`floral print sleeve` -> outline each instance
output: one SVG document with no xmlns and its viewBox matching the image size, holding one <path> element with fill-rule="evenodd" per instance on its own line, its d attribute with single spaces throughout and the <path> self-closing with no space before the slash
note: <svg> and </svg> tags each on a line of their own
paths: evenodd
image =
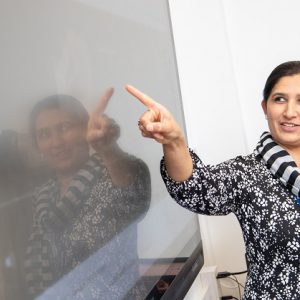
<svg viewBox="0 0 300 300">
<path fill-rule="evenodd" d="M 185 182 L 176 182 L 168 175 L 163 158 L 161 162 L 161 174 L 168 191 L 178 204 L 194 212 L 209 215 L 225 215 L 236 211 L 239 199 L 240 191 L 243 182 L 242 178 L 244 173 L 239 172 L 239 167 L 235 160 L 230 160 L 215 166 L 206 166 L 191 149 L 190 152 L 193 162 L 193 173 Z"/>
<path fill-rule="evenodd" d="M 236 211 L 239 200 L 240 190 L 243 183 L 243 173 L 239 172 L 239 168 L 235 160 L 229 160 L 215 166 L 207 165 L 209 166 L 204 165 L 198 156 L 190 148 L 190 152 L 193 162 L 193 173 L 186 181 L 180 182 L 174 181 L 168 174 L 163 158 L 161 162 L 161 174 L 169 193 L 175 200 L 178 204 L 196 213 L 210 215 L 225 215 Z"/>
</svg>

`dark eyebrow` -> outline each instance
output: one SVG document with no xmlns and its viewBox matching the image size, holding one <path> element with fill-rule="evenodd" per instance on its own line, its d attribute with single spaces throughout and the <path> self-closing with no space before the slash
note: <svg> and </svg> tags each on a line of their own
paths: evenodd
<svg viewBox="0 0 300 300">
<path fill-rule="evenodd" d="M 276 93 L 271 96 L 274 97 L 276 96 L 277 98 L 278 96 L 282 97 L 286 97 L 286 94 L 282 93 Z"/>
<path fill-rule="evenodd" d="M 277 92 L 279 93 L 273 93 L 275 94 L 271 95 L 272 98 L 277 97 L 288 97 L 288 94 Z M 295 95 L 298 97 L 300 97 L 300 94 Z"/>
</svg>

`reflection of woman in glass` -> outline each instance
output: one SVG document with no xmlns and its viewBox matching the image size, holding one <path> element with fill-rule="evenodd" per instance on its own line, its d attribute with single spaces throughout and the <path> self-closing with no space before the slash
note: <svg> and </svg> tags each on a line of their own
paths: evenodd
<svg viewBox="0 0 300 300">
<path fill-rule="evenodd" d="M 126 269 L 127 276 L 137 277 L 137 246 L 136 225 L 131 225 L 148 209 L 150 198 L 150 179 L 148 169 L 142 161 L 123 152 L 116 142 L 120 133 L 119 127 L 114 121 L 102 114 L 113 90 L 108 90 L 101 100 L 96 110 L 90 117 L 80 102 L 70 96 L 57 95 L 46 98 L 36 104 L 31 114 L 31 130 L 37 149 L 53 172 L 53 177 L 36 190 L 34 197 L 34 224 L 27 251 L 27 259 L 25 264 L 29 295 L 33 297 L 42 293 L 45 289 L 86 260 L 100 249 L 104 249 L 99 256 L 99 274 L 93 274 L 93 278 L 97 277 L 98 281 L 85 290 L 85 294 L 80 295 L 85 299 L 117 299 L 126 292 L 126 287 L 114 286 L 115 277 Z M 90 155 L 89 143 L 96 153 Z M 123 230 L 127 234 L 120 234 Z"/>
</svg>

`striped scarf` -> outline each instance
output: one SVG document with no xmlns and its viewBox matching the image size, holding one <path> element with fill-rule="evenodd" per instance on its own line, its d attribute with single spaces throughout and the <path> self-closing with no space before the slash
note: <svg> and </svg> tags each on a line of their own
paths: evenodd
<svg viewBox="0 0 300 300">
<path fill-rule="evenodd" d="M 60 265 L 63 258 L 63 253 L 59 253 L 56 246 L 57 238 L 61 236 L 64 229 L 71 225 L 83 207 L 90 194 L 91 190 L 96 182 L 102 176 L 103 168 L 99 158 L 96 154 L 91 156 L 85 165 L 75 174 L 69 187 L 64 197 L 60 198 L 56 181 L 51 179 L 42 187 L 37 189 L 34 199 L 34 220 L 33 229 L 28 244 L 25 262 L 26 280 L 29 297 L 31 298 L 41 293 L 63 275 Z"/>
<path fill-rule="evenodd" d="M 261 136 L 258 144 L 256 148 L 257 154 L 261 156 L 264 162 L 270 171 L 275 177 L 279 178 L 283 185 L 287 187 L 287 189 L 295 195 L 297 203 L 300 205 L 300 170 L 297 166 L 295 162 L 288 152 L 275 142 L 269 132 L 264 132 Z"/>
</svg>

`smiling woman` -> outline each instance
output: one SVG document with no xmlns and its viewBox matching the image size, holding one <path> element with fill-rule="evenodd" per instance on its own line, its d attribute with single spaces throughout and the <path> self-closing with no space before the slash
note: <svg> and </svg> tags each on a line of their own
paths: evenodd
<svg viewBox="0 0 300 300">
<path fill-rule="evenodd" d="M 300 252 L 300 208 L 299 204 L 300 190 L 300 162 L 300 61 L 282 63 L 273 71 L 267 80 L 264 91 L 264 98 L 262 105 L 268 120 L 270 132 L 266 132 L 262 135 L 256 148 L 252 154 L 245 156 L 240 156 L 214 166 L 206 166 L 192 150 L 188 150 L 178 124 L 166 108 L 146 95 L 131 86 L 127 86 L 127 90 L 141 101 L 148 109 L 140 118 L 139 127 L 143 136 L 153 139 L 162 144 L 164 152 L 164 157 L 161 163 L 161 173 L 166 186 L 170 194 L 181 206 L 197 213 L 209 215 L 225 215 L 231 213 L 235 214 L 241 226 L 246 246 L 246 254 L 249 265 L 248 273 L 244 296 L 244 300 L 271 299 L 300 299 L 300 270 L 299 266 Z"/>
</svg>

